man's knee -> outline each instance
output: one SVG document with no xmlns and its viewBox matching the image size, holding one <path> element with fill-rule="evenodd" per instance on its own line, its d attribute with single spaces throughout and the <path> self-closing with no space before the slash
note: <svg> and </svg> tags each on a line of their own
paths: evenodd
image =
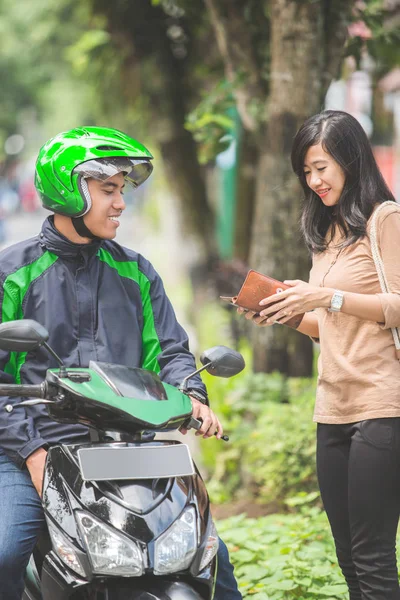
<svg viewBox="0 0 400 600">
<path fill-rule="evenodd" d="M 10 578 L 13 574 L 17 574 L 25 571 L 29 559 L 29 555 L 27 558 L 24 554 L 18 546 L 19 545 L 9 545 L 5 548 L 0 542 L 0 581 Z"/>
</svg>

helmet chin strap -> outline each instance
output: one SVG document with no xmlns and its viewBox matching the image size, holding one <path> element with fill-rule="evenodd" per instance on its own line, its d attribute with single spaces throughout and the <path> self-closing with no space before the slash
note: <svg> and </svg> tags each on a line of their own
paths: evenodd
<svg viewBox="0 0 400 600">
<path fill-rule="evenodd" d="M 89 230 L 84 222 L 84 217 L 82 216 L 80 217 L 72 218 L 72 223 L 76 231 L 81 237 L 88 238 L 94 240 L 99 238 L 96 236 Z"/>
</svg>

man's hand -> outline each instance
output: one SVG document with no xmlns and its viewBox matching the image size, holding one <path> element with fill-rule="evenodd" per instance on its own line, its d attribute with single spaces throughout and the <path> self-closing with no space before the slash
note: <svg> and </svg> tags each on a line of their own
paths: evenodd
<svg viewBox="0 0 400 600">
<path fill-rule="evenodd" d="M 216 434 L 217 439 L 221 439 L 223 432 L 222 425 L 214 413 L 209 407 L 191 396 L 191 400 L 193 409 L 192 414 L 193 418 L 202 420 L 202 426 L 196 433 L 197 436 L 202 436 L 205 438 L 209 438 Z M 183 434 L 187 433 L 187 429 L 180 429 Z"/>
<path fill-rule="evenodd" d="M 43 480 L 45 463 L 47 455 L 47 451 L 43 448 L 40 448 L 37 450 L 26 459 L 26 465 L 29 471 L 32 481 L 37 492 L 40 498 L 42 496 Z"/>
</svg>

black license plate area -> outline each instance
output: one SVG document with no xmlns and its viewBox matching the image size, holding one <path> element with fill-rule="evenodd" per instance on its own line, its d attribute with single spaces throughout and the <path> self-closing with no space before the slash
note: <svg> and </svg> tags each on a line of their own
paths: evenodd
<svg viewBox="0 0 400 600">
<path fill-rule="evenodd" d="M 77 453 L 83 480 L 88 481 L 122 480 L 129 479 L 148 479 L 165 478 L 194 475 L 195 470 L 188 446 L 184 444 L 172 444 L 174 445 L 154 446 L 109 447 L 80 448 Z"/>
</svg>

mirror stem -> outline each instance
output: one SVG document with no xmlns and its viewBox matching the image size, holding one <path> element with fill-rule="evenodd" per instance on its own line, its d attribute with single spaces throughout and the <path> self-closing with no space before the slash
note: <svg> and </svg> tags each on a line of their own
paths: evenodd
<svg viewBox="0 0 400 600">
<path fill-rule="evenodd" d="M 56 360 L 60 367 L 59 377 L 68 377 L 66 368 L 62 360 L 57 354 L 47 343 L 48 342 L 44 342 L 43 345 Z"/>
<path fill-rule="evenodd" d="M 183 379 L 183 380 L 179 386 L 179 390 L 184 393 L 186 392 L 187 388 L 187 382 L 193 377 L 198 374 L 202 371 L 209 367 L 211 363 L 210 362 L 198 369 Z"/>
</svg>

